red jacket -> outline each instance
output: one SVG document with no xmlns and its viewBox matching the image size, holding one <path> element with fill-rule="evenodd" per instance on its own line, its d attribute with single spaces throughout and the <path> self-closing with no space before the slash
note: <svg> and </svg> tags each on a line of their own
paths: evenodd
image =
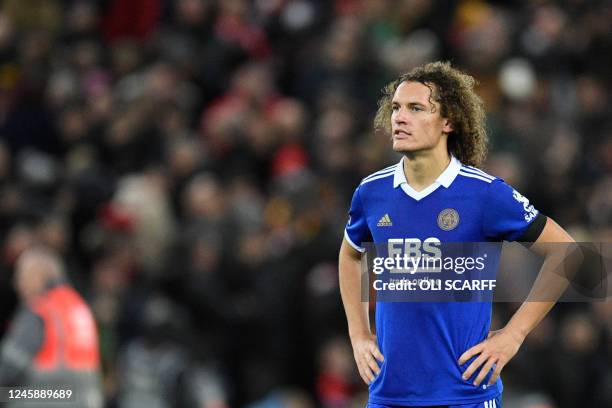
<svg viewBox="0 0 612 408">
<path fill-rule="evenodd" d="M 54 287 L 33 301 L 30 306 L 34 313 L 42 318 L 44 325 L 44 338 L 42 346 L 34 359 L 35 370 L 42 372 L 59 370 L 78 371 L 86 371 L 97 370 L 100 364 L 97 328 L 91 312 L 88 306 L 78 293 L 68 285 L 62 284 Z"/>
</svg>

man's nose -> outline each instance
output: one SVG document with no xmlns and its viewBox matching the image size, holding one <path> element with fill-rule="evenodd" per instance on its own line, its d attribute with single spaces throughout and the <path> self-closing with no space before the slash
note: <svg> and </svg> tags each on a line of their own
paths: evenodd
<svg viewBox="0 0 612 408">
<path fill-rule="evenodd" d="M 396 113 L 394 117 L 394 122 L 398 124 L 404 124 L 408 122 L 408 117 L 407 113 L 405 109 L 399 109 Z"/>
</svg>

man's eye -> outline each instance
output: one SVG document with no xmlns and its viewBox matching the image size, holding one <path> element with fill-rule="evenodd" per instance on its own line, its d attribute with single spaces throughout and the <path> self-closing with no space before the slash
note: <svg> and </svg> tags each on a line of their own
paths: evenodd
<svg viewBox="0 0 612 408">
<path fill-rule="evenodd" d="M 410 110 L 414 112 L 421 111 L 423 110 L 420 107 L 416 106 L 411 106 Z"/>
</svg>

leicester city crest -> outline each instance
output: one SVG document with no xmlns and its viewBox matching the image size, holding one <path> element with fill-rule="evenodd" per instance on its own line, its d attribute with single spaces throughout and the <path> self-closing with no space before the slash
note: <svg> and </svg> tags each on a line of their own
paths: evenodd
<svg viewBox="0 0 612 408">
<path fill-rule="evenodd" d="M 437 219 L 438 226 L 445 231 L 449 231 L 455 229 L 459 223 L 460 219 L 458 212 L 454 209 L 448 208 L 441 211 L 438 216 Z"/>
</svg>

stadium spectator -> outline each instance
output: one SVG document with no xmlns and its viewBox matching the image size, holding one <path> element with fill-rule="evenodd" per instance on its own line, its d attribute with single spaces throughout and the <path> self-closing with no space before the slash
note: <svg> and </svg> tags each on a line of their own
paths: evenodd
<svg viewBox="0 0 612 408">
<path fill-rule="evenodd" d="M 58 256 L 50 250 L 39 247 L 34 247 L 23 252 L 17 261 L 17 269 L 15 277 L 15 287 L 23 303 L 22 309 L 18 313 L 3 343 L 0 364 L 0 383 L 4 386 L 17 386 L 34 389 L 71 390 L 75 402 L 55 402 L 60 406 L 78 405 L 89 408 L 100 408 L 103 403 L 99 369 L 100 365 L 97 329 L 89 307 L 65 279 L 62 265 Z M 29 407 L 41 401 L 16 400 L 8 402 L 11 407 Z"/>
</svg>

